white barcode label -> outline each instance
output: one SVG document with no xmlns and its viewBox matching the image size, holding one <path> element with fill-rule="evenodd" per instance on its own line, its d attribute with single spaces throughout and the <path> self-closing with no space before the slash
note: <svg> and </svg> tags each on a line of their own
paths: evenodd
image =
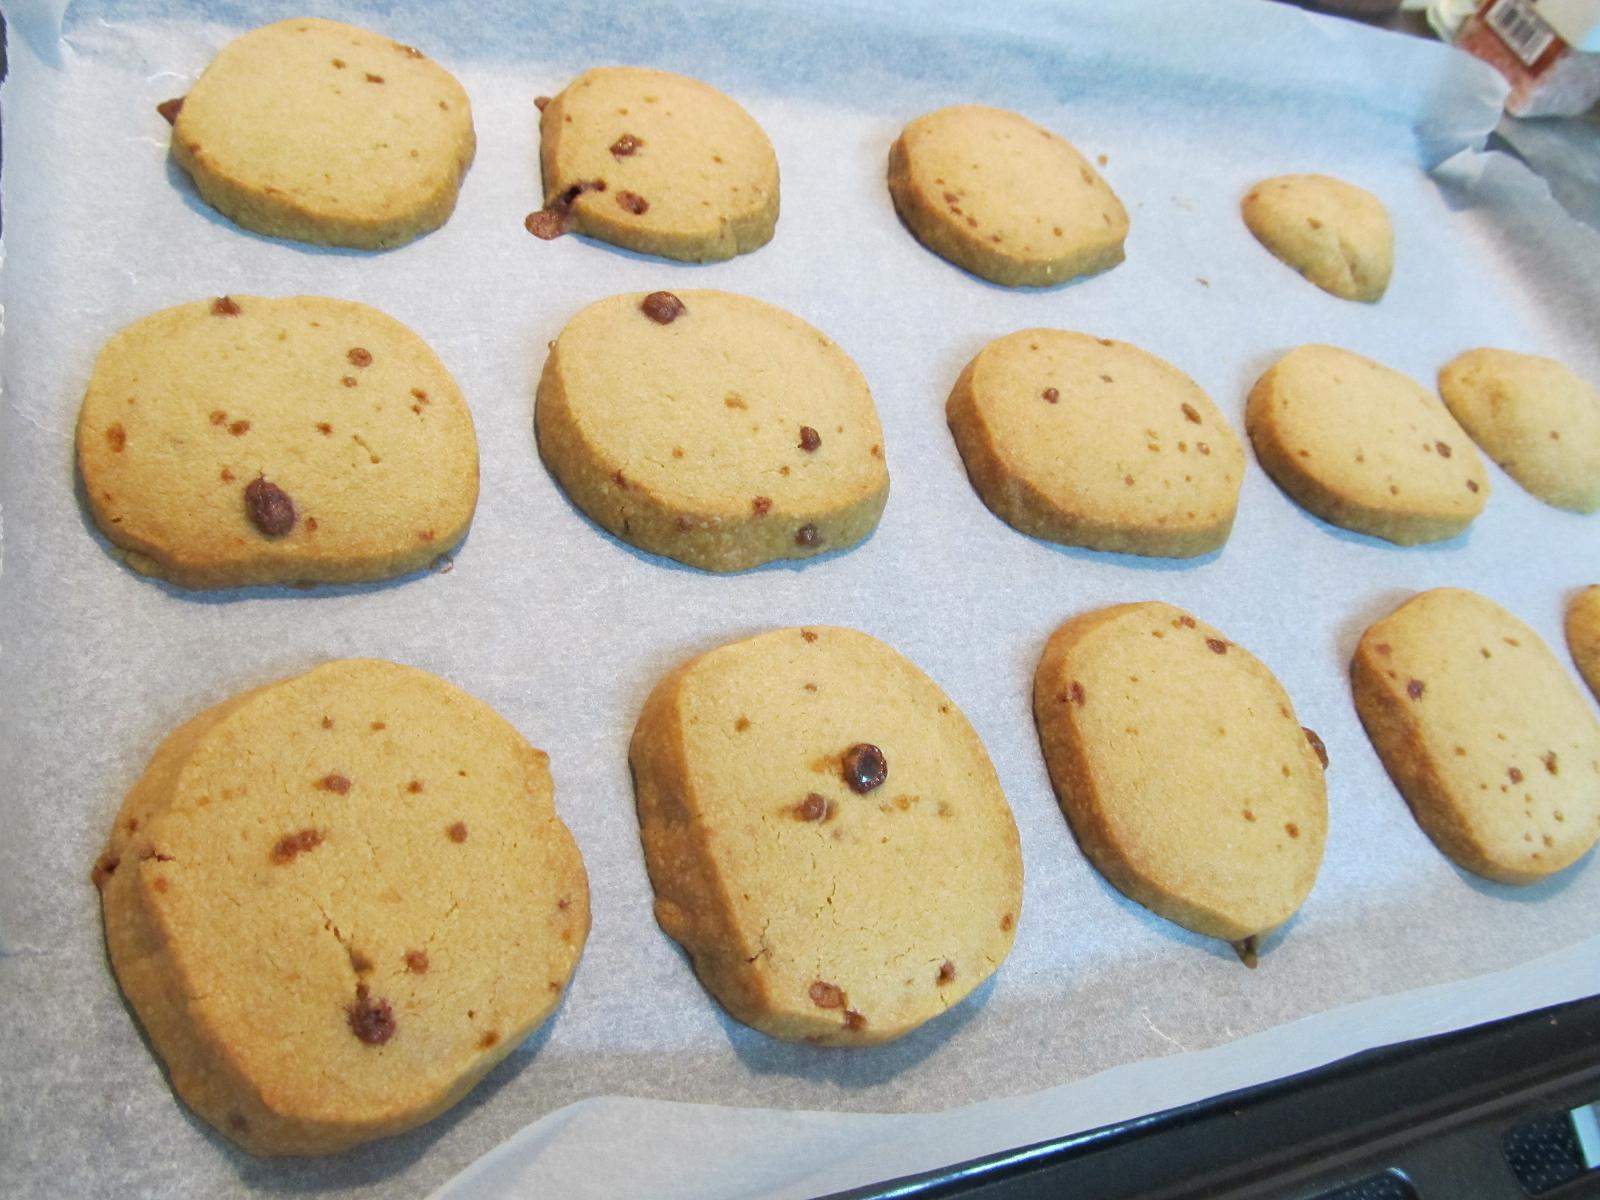
<svg viewBox="0 0 1600 1200">
<path fill-rule="evenodd" d="M 1553 42 L 1556 36 L 1550 26 L 1540 17 L 1525 0 L 1496 0 L 1484 14 L 1484 20 L 1526 66 L 1531 67 Z"/>
</svg>

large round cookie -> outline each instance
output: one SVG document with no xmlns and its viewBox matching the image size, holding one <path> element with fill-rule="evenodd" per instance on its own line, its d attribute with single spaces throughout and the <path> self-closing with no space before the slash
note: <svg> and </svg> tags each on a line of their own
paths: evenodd
<svg viewBox="0 0 1600 1200">
<path fill-rule="evenodd" d="M 960 1001 L 996 969 L 1009 951 L 1021 900 L 1022 868 L 1017 830 L 989 758 L 971 725 L 943 692 L 910 662 L 879 641 L 850 629 L 811 627 L 778 630 L 720 647 L 683 664 L 659 683 L 644 706 L 630 749 L 642 835 L 659 924 L 690 953 L 698 977 L 734 1017 L 772 1036 L 831 1045 L 863 1045 L 897 1038 Z"/>
<path fill-rule="evenodd" d="M 553 344 L 539 383 L 536 417 L 539 451 L 552 473 L 578 507 L 611 533 L 636 546 L 704 569 L 733 572 L 779 558 L 801 558 L 854 545 L 874 529 L 889 493 L 881 430 L 867 383 L 849 357 L 826 336 L 791 314 L 753 299 L 720 291 L 615 295 L 591 305 L 572 319 Z"/>
<path fill-rule="evenodd" d="M 102 892 L 107 945 L 118 980 L 183 1100 L 217 1129 L 255 1154 L 328 1153 L 419 1125 L 454 1103 L 553 1012 L 577 963 L 590 923 L 586 874 L 576 845 L 555 812 L 547 758 L 484 704 L 432 675 L 379 660 L 343 660 L 237 696 L 195 716 L 165 739 L 125 801 L 93 875 Z"/>
<path fill-rule="evenodd" d="M 372 249 L 398 246 L 442 225 L 453 211 L 461 181 L 474 157 L 476 143 L 468 97 L 452 75 L 417 50 L 367 30 L 305 16 L 264 26 L 226 45 L 177 107 L 172 136 L 172 156 L 191 176 L 205 201 L 241 226 L 260 233 L 314 243 Z"/>
<path fill-rule="evenodd" d="M 117 333 L 102 350 L 85 394 L 76 431 L 79 466 L 94 522 L 137 569 L 185 587 L 210 588 L 281 582 L 355 582 L 392 577 L 427 565 L 464 537 L 477 500 L 477 449 L 471 416 L 449 373 L 424 342 L 399 322 L 366 305 L 320 297 L 269 298 L 238 296 L 199 301 L 158 312 Z"/>
<path fill-rule="evenodd" d="M 1376 303 L 1386 291 L 1393 267 L 1394 231 L 1383 202 L 1370 192 L 1328 175 L 1312 174 L 1275 177 L 1258 182 L 1245 196 L 1240 211 L 1249 230 L 1271 253 L 1323 290 L 1344 299 Z"/>
<path fill-rule="evenodd" d="M 1287 921 L 1309 893 L 1319 870 L 1327 828 L 1325 756 L 1320 739 L 1300 725 L 1287 695 L 1267 667 L 1221 632 L 1169 604 L 1149 602 L 1103 608 L 1069 621 L 1050 637 L 1035 676 L 1034 712 L 1050 777 L 1078 843 L 1099 871 L 1124 894 L 1158 914 L 1199 933 L 1231 941 L 1252 966 L 1258 937 Z"/>
<path fill-rule="evenodd" d="M 982 278 L 1008 286 L 1044 286 L 1107 270 L 1121 262 L 1128 225 L 1126 210 L 1103 179 L 1070 142 L 1013 112 L 968 104 L 940 109 L 911 121 L 889 151 L 888 186 L 897 211 L 919 241 L 944 258 Z"/>
<path fill-rule="evenodd" d="M 1490 457 L 1535 496 L 1554 506 L 1585 513 L 1600 509 L 1600 393 L 1558 361 L 1545 357 L 1485 348 L 1465 352 L 1439 370 L 1439 393 L 1454 416 Z"/>
<path fill-rule="evenodd" d="M 1536 633 L 1506 610 L 1478 594 L 1461 589 L 1440 588 L 1418 594 L 1364 632 L 1350 665 L 1355 705 L 1375 748 L 1418 823 L 1444 854 L 1464 869 L 1504 883 L 1529 884 L 1575 862 L 1600 839 L 1600 725 L 1583 696 Z"/>
<path fill-rule="evenodd" d="M 947 402 L 947 417 L 973 486 L 990 509 L 1020 531 L 1055 542 L 1134 554 L 1185 557 L 1206 553 L 1224 544 L 1232 528 L 1245 460 L 1240 441 L 1204 392 L 1182 372 L 1131 344 L 1052 329 L 1029 329 L 990 342 L 964 369 Z"/>
<path fill-rule="evenodd" d="M 1247 398 L 1246 429 L 1262 465 L 1284 491 L 1302 507 L 1332 524 L 1404 545 L 1445 540 L 1462 532 L 1481 511 L 1490 490 L 1483 464 L 1471 440 L 1436 398 L 1405 375 L 1344 349 L 1307 344 L 1284 356 L 1258 380 Z"/>
<path fill-rule="evenodd" d="M 725 259 L 759 248 L 771 239 L 779 213 L 778 162 L 765 132 L 731 97 L 698 80 L 650 68 L 618 67 L 586 70 L 544 107 L 540 122 L 545 209 L 528 217 L 527 229 L 546 240 L 570 229 L 638 252 L 694 262 Z"/>
</svg>

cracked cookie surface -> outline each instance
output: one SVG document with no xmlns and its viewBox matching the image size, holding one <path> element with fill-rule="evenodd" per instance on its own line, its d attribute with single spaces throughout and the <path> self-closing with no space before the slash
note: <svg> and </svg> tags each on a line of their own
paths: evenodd
<svg viewBox="0 0 1600 1200">
<path fill-rule="evenodd" d="M 700 980 L 735 1018 L 774 1037 L 844 1047 L 896 1039 L 959 1002 L 996 969 L 1010 949 L 1021 901 L 1022 869 L 1017 829 L 991 762 L 970 723 L 936 684 L 892 648 L 855 630 L 817 626 L 777 630 L 717 648 L 678 667 L 657 685 L 645 705 L 629 748 L 642 836 L 660 927 L 687 949 Z"/>
<path fill-rule="evenodd" d="M 1005 286 L 1045 286 L 1104 271 L 1120 263 L 1129 226 L 1126 210 L 1105 181 L 1071 143 L 1015 112 L 968 104 L 940 109 L 912 120 L 889 150 L 888 186 L 897 211 L 916 238 L 930 250 L 979 277 Z"/>
<path fill-rule="evenodd" d="M 1420 826 L 1447 857 L 1466 870 L 1503 883 L 1529 884 L 1573 864 L 1600 839 L 1600 725 L 1584 697 L 1536 632 L 1499 605 L 1469 590 L 1440 588 L 1418 594 L 1365 631 L 1350 665 L 1355 707 L 1373 745 Z"/>
<path fill-rule="evenodd" d="M 1260 936 L 1289 920 L 1309 893 L 1319 870 L 1327 829 L 1325 754 L 1319 738 L 1301 726 L 1287 695 L 1267 666 L 1219 631 L 1168 603 L 1144 602 L 1100 609 L 1070 620 L 1051 635 L 1034 677 L 1034 714 L 1051 782 L 1080 847 L 1105 878 L 1134 901 L 1195 932 L 1237 943 Z"/>
<path fill-rule="evenodd" d="M 1021 532 L 1059 543 L 1141 555 L 1192 557 L 1220 548 L 1232 527 L 1243 477 L 1244 453 L 1239 439 L 1206 394 L 1180 370 L 1131 344 L 1057 329 L 1027 329 L 988 344 L 962 372 L 947 402 L 947 419 L 973 486 L 990 510 Z"/>
<path fill-rule="evenodd" d="M 450 1107 L 555 1010 L 576 965 L 589 925 L 587 880 L 577 847 L 556 813 L 547 758 L 483 703 L 424 671 L 373 660 L 343 660 L 236 696 L 193 717 L 164 740 L 123 804 L 93 876 L 102 893 L 107 946 L 118 981 L 184 1102 L 218 1130 L 254 1154 L 324 1154 L 412 1128 Z"/>
<path fill-rule="evenodd" d="M 772 238 L 779 211 L 779 176 L 776 156 L 762 127 L 733 99 L 698 79 L 636 66 L 586 70 L 542 107 L 540 151 L 545 209 L 529 218 L 528 230 L 545 239 L 569 230 L 642 253 L 695 262 L 727 259 L 759 248 Z"/>
<path fill-rule="evenodd" d="M 748 297 L 713 291 L 613 295 L 584 309 L 567 324 L 551 348 L 539 384 L 535 418 L 540 456 L 573 502 L 600 526 L 634 546 L 707 570 L 735 571 L 783 558 L 804 558 L 854 545 L 873 532 L 887 499 L 889 483 L 877 411 L 861 371 L 833 341 L 794 315 Z"/>
<path fill-rule="evenodd" d="M 222 49 L 182 101 L 173 105 L 172 154 L 207 203 L 247 230 L 311 243 L 368 249 L 399 246 L 446 223 L 477 145 L 467 95 L 453 76 L 418 50 L 371 31 L 309 16 L 270 24 L 241 36 Z"/>
<path fill-rule="evenodd" d="M 1440 541 L 1459 535 L 1480 513 L 1489 494 L 1489 480 L 1473 442 L 1436 397 L 1401 373 L 1349 351 L 1325 345 L 1307 345 L 1286 354 L 1256 382 L 1247 400 L 1246 428 L 1263 468 L 1297 504 L 1331 524 L 1403 545 Z"/>
<path fill-rule="evenodd" d="M 244 295 L 192 302 L 147 316 L 110 338 L 97 358 L 77 424 L 77 456 L 87 502 L 96 525 L 135 569 L 190 589 L 274 583 L 347 583 L 384 579 L 422 568 L 454 547 L 466 534 L 478 496 L 478 455 L 471 416 L 450 374 L 424 341 L 394 319 L 366 305 L 322 297 L 264 298 Z"/>
<path fill-rule="evenodd" d="M 1323 290 L 1344 299 L 1376 303 L 1386 291 L 1393 268 L 1394 230 L 1384 205 L 1371 192 L 1324 174 L 1271 177 L 1254 185 L 1242 201 L 1241 212 L 1246 225 L 1259 242 L 1275 256 Z"/>
</svg>

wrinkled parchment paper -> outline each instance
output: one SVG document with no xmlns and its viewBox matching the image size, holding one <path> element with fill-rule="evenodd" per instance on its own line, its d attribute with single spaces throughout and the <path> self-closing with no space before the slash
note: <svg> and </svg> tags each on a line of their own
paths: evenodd
<svg viewBox="0 0 1600 1200">
<path fill-rule="evenodd" d="M 1600 573 L 1600 521 L 1545 508 L 1496 470 L 1487 510 L 1467 535 L 1435 547 L 1403 550 L 1328 527 L 1295 508 L 1251 462 L 1231 542 L 1199 562 L 1148 561 L 1060 548 L 1023 538 L 990 515 L 970 489 L 942 417 L 956 373 L 989 339 L 1032 324 L 1132 340 L 1191 373 L 1242 432 L 1243 397 L 1258 374 L 1295 344 L 1326 340 L 1428 381 L 1449 357 L 1479 343 L 1553 354 L 1599 380 L 1600 238 L 1569 220 L 1522 167 L 1470 149 L 1497 120 L 1501 86 L 1487 69 L 1447 50 L 1253 0 L 941 4 L 487 3 L 459 9 L 414 1 L 316 6 L 421 47 L 457 74 L 472 96 L 480 149 L 453 220 L 439 232 L 385 255 L 319 250 L 245 234 L 208 210 L 170 160 L 156 103 L 184 92 L 221 44 L 253 25 L 301 11 L 281 4 L 8 0 L 10 77 L 4 88 L 4 397 L 0 417 L 0 1156 L 24 1195 L 424 1194 L 539 1117 L 547 1120 L 463 1180 L 453 1195 L 488 1195 L 517 1178 L 531 1195 L 807 1195 L 1148 1111 L 1387 1041 L 1598 991 L 1600 873 L 1592 859 L 1531 889 L 1492 886 L 1455 870 L 1418 831 L 1360 731 L 1344 671 L 1359 631 L 1418 588 L 1474 587 L 1518 612 L 1562 655 L 1563 603 Z M 258 1162 L 236 1151 L 178 1104 L 109 975 L 89 870 L 117 806 L 163 733 L 198 710 L 247 687 L 349 654 L 385 656 L 439 673 L 491 703 L 552 757 L 559 809 L 583 848 L 594 888 L 594 934 L 558 1015 L 448 1115 L 414 1133 L 322 1162 Z M 951 694 L 986 740 L 1022 831 L 1027 888 L 1014 951 L 996 977 L 949 1015 L 883 1049 L 837 1053 L 774 1042 L 726 1019 L 652 920 L 625 756 L 636 711 L 658 676 L 689 655 L 764 627 L 801 623 L 852 624 L 904 651 Z M 364 588 L 189 595 L 134 575 L 93 531 L 73 491 L 72 422 L 98 346 L 150 310 L 224 292 L 329 294 L 377 304 L 423 335 L 455 374 L 473 408 L 482 454 L 482 502 L 452 571 Z M 863 367 L 880 409 L 894 491 L 877 534 L 849 553 L 720 579 L 638 553 L 603 535 L 567 502 L 539 463 L 531 434 L 532 391 L 549 341 L 585 303 L 619 290 L 724 287 L 784 306 L 829 332 Z M 1078 853 L 1050 791 L 1029 715 L 1030 676 L 1046 636 L 1067 617 L 1111 602 L 1166 599 L 1205 616 L 1270 664 L 1331 753 L 1328 857 L 1311 898 L 1251 973 L 1229 951 L 1152 917 L 1106 886 Z M 783 214 L 773 244 L 733 262 L 699 267 L 650 260 L 575 238 L 539 243 L 521 228 L 539 193 L 534 103 L 587 65 L 637 62 L 698 75 L 736 96 L 771 134 L 783 171 Z M 1100 277 L 1048 291 L 1007 292 L 969 277 L 923 250 L 897 223 L 883 181 L 887 147 L 908 118 L 967 100 L 1012 107 L 1063 133 L 1102 167 L 1133 218 L 1126 263 Z M 1395 282 L 1374 307 L 1329 298 L 1266 255 L 1238 220 L 1238 198 L 1261 176 L 1312 169 L 1343 176 L 1381 195 L 1398 228 Z"/>
</svg>

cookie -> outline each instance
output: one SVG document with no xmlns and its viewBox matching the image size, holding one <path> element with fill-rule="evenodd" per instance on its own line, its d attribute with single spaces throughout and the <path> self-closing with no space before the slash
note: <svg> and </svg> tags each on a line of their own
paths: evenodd
<svg viewBox="0 0 1600 1200">
<path fill-rule="evenodd" d="M 781 629 L 719 647 L 680 666 L 657 684 L 643 708 L 630 749 L 641 832 L 659 924 L 688 951 L 699 979 L 733 1017 L 773 1037 L 846 1047 L 898 1038 L 959 1002 L 996 970 L 1010 949 L 1021 901 L 1022 868 L 1017 830 L 994 769 L 975 731 L 949 698 L 913 664 L 880 641 L 847 628 Z"/>
<path fill-rule="evenodd" d="M 545 207 L 527 218 L 528 231 L 547 240 L 570 230 L 641 253 L 694 262 L 728 259 L 763 246 L 772 238 L 779 211 L 779 169 L 771 143 L 758 123 L 733 99 L 699 80 L 658 70 L 619 66 L 585 71 L 554 99 L 541 101 L 541 160 Z"/>
<path fill-rule="evenodd" d="M 890 149 L 887 182 L 897 212 L 916 238 L 928 249 L 977 276 L 1004 286 L 1045 286 L 1108 270 L 1122 261 L 1129 217 L 1116 195 L 1078 150 L 1058 135 L 1011 111 L 967 104 L 935 110 L 910 122 Z"/>
<path fill-rule="evenodd" d="M 222 49 L 185 97 L 160 106 L 172 124 L 172 154 L 206 202 L 241 227 L 263 234 L 317 244 L 372 249 L 397 247 L 443 225 L 454 209 L 461 182 L 474 157 L 476 143 L 468 96 L 450 73 L 417 50 L 367 30 L 305 16 L 264 26 L 238 38 Z"/>
<path fill-rule="evenodd" d="M 1319 737 L 1301 725 L 1286 693 L 1266 666 L 1219 631 L 1167 603 L 1147 602 L 1112 606 L 1069 620 L 1050 637 L 1034 678 L 1034 713 L 1050 779 L 1080 847 L 1103 876 L 1129 898 L 1187 929 L 1232 943 L 1252 967 L 1258 939 L 1287 920 L 1303 903 L 1317 876 L 1327 830 L 1326 755 Z"/>
<path fill-rule="evenodd" d="M 1180 370 L 1131 344 L 1061 330 L 1029 329 L 992 341 L 965 367 L 947 402 L 947 419 L 975 490 L 994 513 L 1024 533 L 1058 543 L 1142 555 L 1189 557 L 1215 550 L 1226 541 L 1234 520 L 1245 460 L 1238 438 L 1206 394 Z"/>
<path fill-rule="evenodd" d="M 107 849 L 95 865 L 112 968 L 181 1099 L 217 1130 L 256 1155 L 325 1154 L 420 1125 L 452 1105 L 550 1015 L 563 995 L 589 931 L 588 884 L 578 848 L 555 812 L 547 758 L 483 703 L 424 671 L 379 661 L 344 660 L 244 693 L 200 713 L 166 737 L 121 807 Z"/>
<path fill-rule="evenodd" d="M 603 528 L 634 546 L 710 571 L 736 571 L 777 559 L 806 557 L 856 544 L 874 530 L 887 498 L 888 484 L 879 420 L 865 380 L 849 357 L 825 335 L 783 310 L 743 296 L 713 291 L 613 295 L 579 312 L 553 342 L 538 388 L 536 423 L 540 456 L 573 502 Z"/>
<path fill-rule="evenodd" d="M 1600 393 L 1554 359 L 1493 349 L 1477 349 L 1463 353 L 1439 371 L 1439 393 L 1452 413 L 1488 456 L 1536 497 L 1554 506 L 1585 513 L 1600 509 Z"/>
<path fill-rule="evenodd" d="M 223 297 L 161 310 L 117 333 L 102 349 L 87 388 L 77 427 L 77 455 L 86 498 L 95 524 L 137 570 L 192 589 L 290 582 L 350 583 L 388 578 L 421 568 L 453 548 L 466 533 L 477 497 L 477 449 L 471 416 L 447 369 L 415 334 L 386 314 L 365 305 L 321 297 Z"/>
<path fill-rule="evenodd" d="M 1578 594 L 1568 607 L 1565 622 L 1565 634 L 1570 654 L 1591 691 L 1600 699 L 1600 585 L 1591 585 Z"/>
<path fill-rule="evenodd" d="M 1395 231 L 1382 201 L 1368 191 L 1330 176 L 1313 174 L 1281 176 L 1260 181 L 1246 194 L 1241 207 L 1244 222 L 1260 243 L 1279 259 L 1324 291 L 1347 300 L 1375 302 L 1383 296 L 1392 274 Z"/>
<path fill-rule="evenodd" d="M 1600 724 L 1576 686 L 1535 632 L 1500 606 L 1471 591 L 1443 587 L 1416 595 L 1364 632 L 1351 662 L 1355 706 L 1379 757 L 1423 830 L 1458 867 L 1510 885 L 1533 883 L 1575 862 L 1600 839 Z"/>
<path fill-rule="evenodd" d="M 1323 345 L 1306 345 L 1284 356 L 1258 380 L 1247 399 L 1246 428 L 1263 468 L 1296 503 L 1329 523 L 1405 546 L 1456 537 L 1481 511 L 1490 491 L 1484 466 L 1470 439 L 1438 400 L 1410 378 L 1350 351 Z"/>
</svg>

